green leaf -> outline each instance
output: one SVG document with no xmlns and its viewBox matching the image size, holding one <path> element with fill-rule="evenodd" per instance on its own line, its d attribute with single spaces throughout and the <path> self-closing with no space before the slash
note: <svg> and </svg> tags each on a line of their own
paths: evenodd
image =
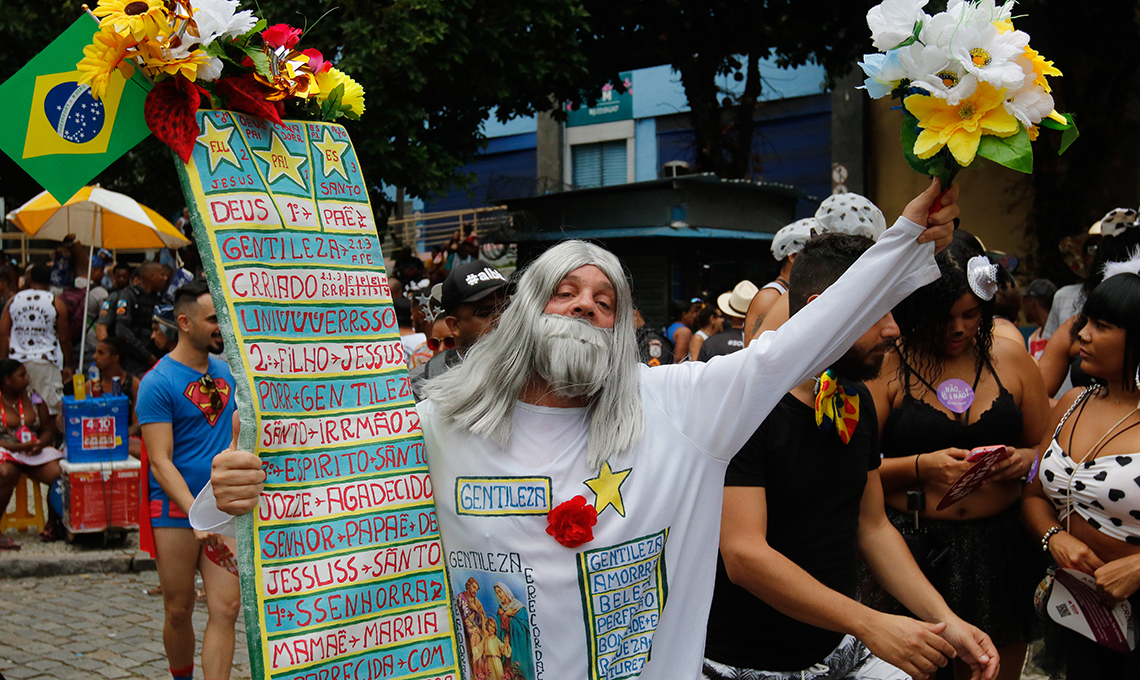
<svg viewBox="0 0 1140 680">
<path fill-rule="evenodd" d="M 267 28 L 268 24 L 267 19 L 263 18 L 259 20 L 249 32 L 247 32 L 246 37 L 250 37 L 263 31 Z"/>
<path fill-rule="evenodd" d="M 1075 122 L 1075 115 L 1071 114 L 1064 114 L 1070 125 L 1071 126 L 1062 133 L 1061 145 L 1058 152 L 1059 155 L 1064 153 L 1074 141 L 1078 138 L 1080 134 Z"/>
<path fill-rule="evenodd" d="M 1039 124 L 1042 127 L 1060 131 L 1066 130 L 1073 126 L 1070 120 L 1070 116 L 1067 114 L 1060 114 L 1066 118 L 1066 123 L 1062 124 L 1048 117 L 1041 120 Z"/>
<path fill-rule="evenodd" d="M 216 40 L 207 45 L 201 46 L 201 49 L 208 55 L 212 57 L 223 58 L 227 56 L 226 54 L 224 41 L 220 40 Z"/>
<path fill-rule="evenodd" d="M 944 187 L 948 187 L 961 168 L 946 148 L 927 159 L 920 159 L 914 152 L 914 147 L 919 131 L 917 118 L 910 113 L 906 113 L 902 124 L 901 139 L 904 156 L 912 169 L 923 175 L 939 177 Z"/>
<path fill-rule="evenodd" d="M 334 120 L 341 115 L 342 102 L 345 89 L 343 82 L 331 91 L 321 106 L 321 116 L 322 120 L 329 121 Z"/>
<path fill-rule="evenodd" d="M 920 34 L 923 26 L 923 22 L 920 18 L 915 24 L 912 35 L 892 49 L 898 49 L 909 46 L 919 41 Z"/>
<path fill-rule="evenodd" d="M 261 75 L 267 77 L 271 76 L 269 57 L 262 49 L 252 46 L 243 48 L 243 52 L 250 58 L 254 65 L 256 72 Z"/>
<path fill-rule="evenodd" d="M 1032 172 L 1033 162 L 1033 156 L 1031 144 L 1027 132 L 1024 127 L 1020 126 L 1018 132 L 1010 137 L 1001 138 L 991 135 L 983 135 L 980 141 L 977 154 L 992 161 L 1014 170 L 1028 174 Z"/>
</svg>

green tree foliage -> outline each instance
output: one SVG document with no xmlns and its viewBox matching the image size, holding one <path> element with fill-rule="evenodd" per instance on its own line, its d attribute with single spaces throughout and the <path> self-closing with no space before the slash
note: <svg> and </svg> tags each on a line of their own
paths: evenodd
<svg viewBox="0 0 1140 680">
<path fill-rule="evenodd" d="M 781 67 L 795 67 L 811 62 L 822 65 L 832 81 L 846 74 L 871 44 L 865 20 L 866 10 L 877 3 L 868 0 L 828 3 L 806 2 L 802 0 L 622 0 L 616 3 L 603 0 L 583 0 L 590 15 L 591 34 L 582 46 L 591 59 L 590 72 L 595 74 L 670 63 L 678 72 L 689 103 L 696 144 L 696 170 L 714 172 L 722 178 L 751 178 L 751 147 L 756 109 L 763 87 L 756 62 L 771 56 Z M 745 84 L 737 94 L 719 86 L 719 79 L 727 76 Z"/>
<path fill-rule="evenodd" d="M 480 127 L 493 110 L 500 120 L 549 108 L 551 93 L 576 92 L 586 81 L 586 60 L 578 46 L 586 27 L 586 14 L 576 0 L 341 0 L 337 1 L 281 0 L 262 3 L 262 12 L 271 24 L 284 21 L 300 28 L 330 11 L 303 39 L 302 47 L 316 47 L 365 87 L 367 111 L 360 122 L 346 122 L 369 182 L 405 187 L 410 195 L 426 196 L 447 191 L 456 182 L 466 180 L 454 174 L 487 144 Z"/>
</svg>

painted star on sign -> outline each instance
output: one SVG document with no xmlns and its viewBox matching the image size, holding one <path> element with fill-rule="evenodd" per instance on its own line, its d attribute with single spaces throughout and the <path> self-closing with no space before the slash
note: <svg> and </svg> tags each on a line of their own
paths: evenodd
<svg viewBox="0 0 1140 680">
<path fill-rule="evenodd" d="M 271 135 L 271 147 L 264 151 L 254 151 L 253 153 L 267 163 L 269 174 L 267 180 L 270 185 L 279 178 L 284 176 L 295 182 L 299 186 L 304 189 L 309 189 L 300 174 L 300 168 L 308 159 L 303 156 L 294 156 L 290 154 L 286 145 L 274 131 Z"/>
<path fill-rule="evenodd" d="M 625 517 L 624 505 L 620 488 L 628 476 L 632 472 L 632 468 L 613 472 L 608 462 L 604 462 L 597 477 L 584 482 L 596 495 L 595 507 L 599 516 L 608 506 L 613 506 L 620 516 Z"/>
<path fill-rule="evenodd" d="M 219 129 L 214 126 L 210 116 L 204 116 L 205 127 L 203 132 L 195 141 L 207 148 L 210 172 L 214 173 L 223 160 L 241 171 L 241 166 L 230 144 L 230 140 L 235 128 L 231 127 Z"/>
<path fill-rule="evenodd" d="M 320 153 L 322 161 L 322 168 L 323 176 L 327 177 L 333 172 L 340 174 L 344 179 L 348 180 L 344 165 L 344 153 L 348 147 L 348 143 L 334 141 L 327 126 L 323 132 L 322 141 L 312 144 Z"/>
</svg>

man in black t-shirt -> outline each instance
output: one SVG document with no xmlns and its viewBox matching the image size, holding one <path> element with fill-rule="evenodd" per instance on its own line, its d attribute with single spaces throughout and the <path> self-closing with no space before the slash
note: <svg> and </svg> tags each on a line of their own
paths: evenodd
<svg viewBox="0 0 1140 680">
<path fill-rule="evenodd" d="M 878 423 L 872 397 L 860 381 L 875 378 L 899 330 L 888 313 L 820 378 L 824 387 L 838 383 L 838 391 L 853 397 L 850 411 L 841 400 L 823 414 L 839 416 L 840 425 L 816 424 L 816 381 L 810 379 L 787 394 L 730 463 L 727 473 L 716 583 L 708 625 L 704 676 L 711 680 L 761 677 L 765 680 L 812 678 L 926 678 L 957 655 L 970 664 L 975 678 L 993 678 L 998 669 L 997 652 L 986 634 L 956 616 L 924 577 L 899 533 L 886 519 L 879 475 Z M 873 242 L 863 237 L 831 233 L 811 240 L 792 268 L 789 304 L 793 314 L 835 281 Z M 883 585 L 925 620 L 883 614 L 858 603 L 855 599 L 857 561 L 860 554 Z"/>
</svg>

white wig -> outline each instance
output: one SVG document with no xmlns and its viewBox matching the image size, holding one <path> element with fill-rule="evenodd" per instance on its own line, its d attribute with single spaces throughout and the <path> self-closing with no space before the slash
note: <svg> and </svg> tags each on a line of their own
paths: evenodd
<svg viewBox="0 0 1140 680">
<path fill-rule="evenodd" d="M 610 280 L 615 292 L 615 321 L 608 376 L 600 390 L 589 399 L 589 464 L 596 469 L 613 456 L 631 448 L 644 434 L 644 413 L 639 392 L 638 359 L 630 284 L 618 258 L 601 247 L 578 240 L 569 240 L 554 246 L 529 265 L 519 280 L 517 290 L 495 329 L 477 342 L 467 353 L 461 364 L 424 384 L 423 391 L 441 417 L 505 447 L 510 444 L 513 411 L 523 386 L 536 375 L 537 331 L 546 306 L 562 279 L 574 270 L 587 265 L 597 266 Z"/>
</svg>

